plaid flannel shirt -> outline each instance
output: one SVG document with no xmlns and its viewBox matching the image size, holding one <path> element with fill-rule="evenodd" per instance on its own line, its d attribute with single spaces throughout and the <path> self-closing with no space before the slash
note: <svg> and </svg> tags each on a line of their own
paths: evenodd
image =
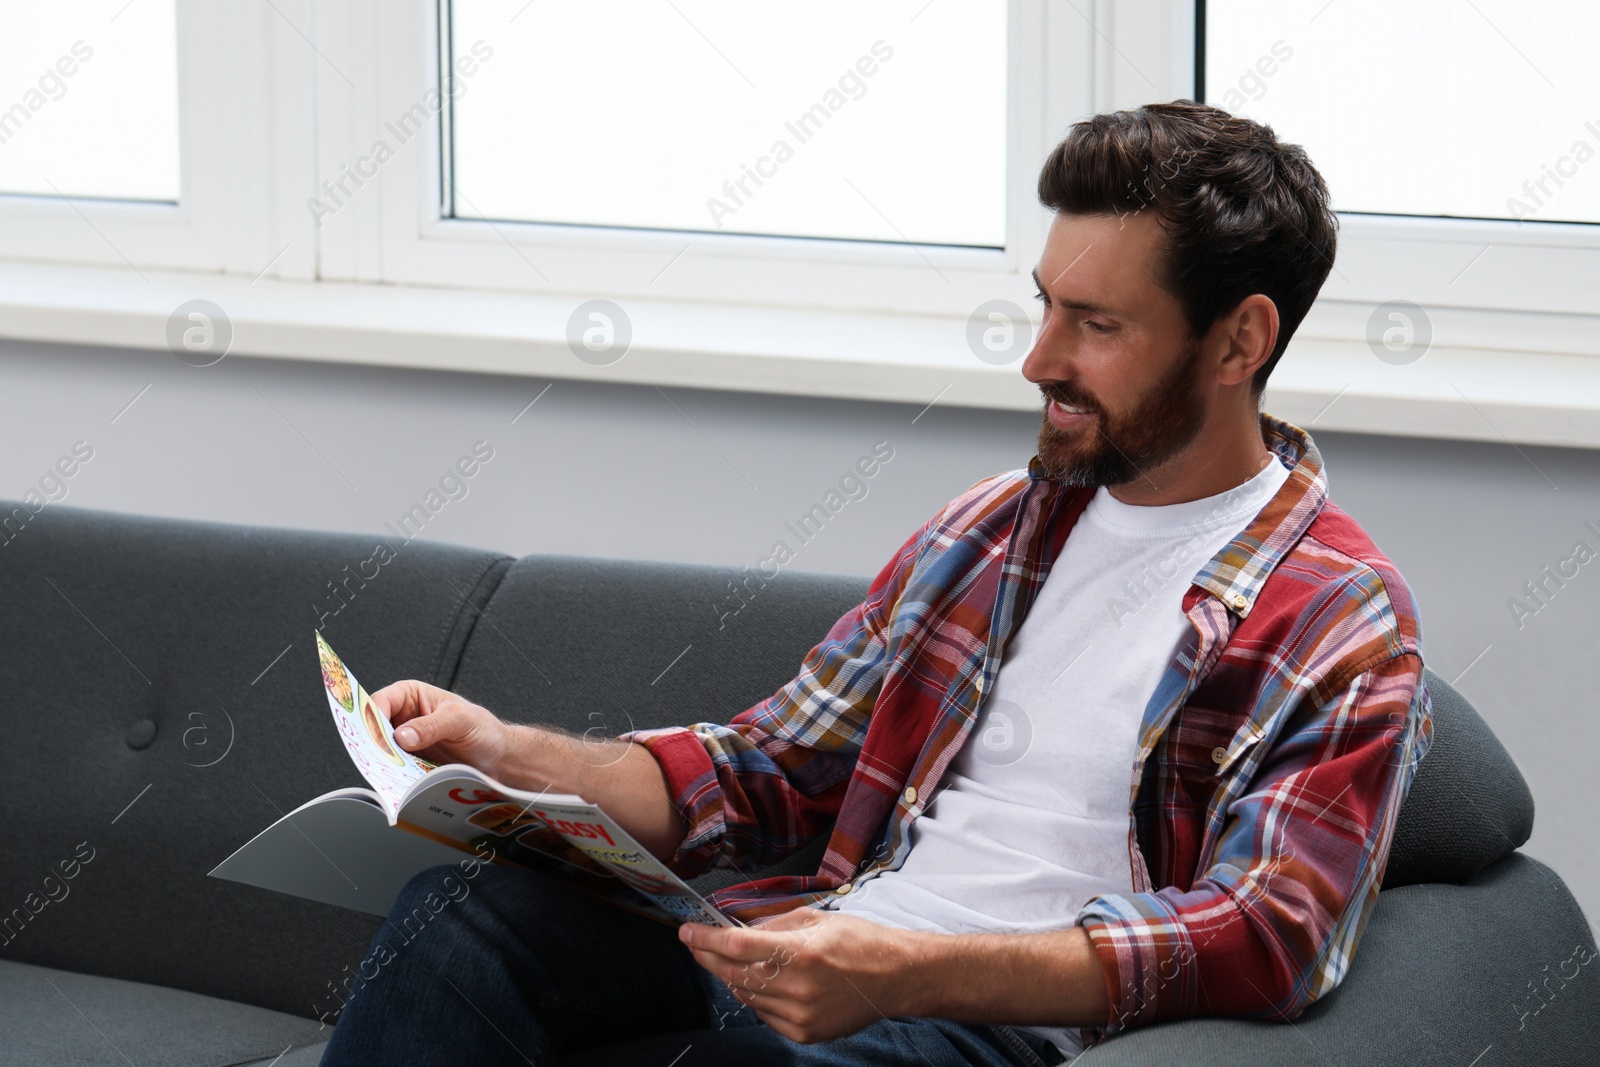
<svg viewBox="0 0 1600 1067">
<path fill-rule="evenodd" d="M 1291 468 L 1290 477 L 1241 534 L 1200 569 L 1182 601 L 1192 629 L 1146 706 L 1130 776 L 1128 854 L 1135 893 L 1098 895 L 1060 925 L 1084 927 L 1104 969 L 1111 1009 L 1104 1023 L 1079 1029 L 1086 1047 L 1135 1025 L 1202 1015 L 1291 1020 L 1342 981 L 1376 901 L 1400 805 L 1433 736 L 1416 607 L 1406 583 L 1355 522 L 1328 500 L 1320 455 L 1306 432 L 1263 413 L 1266 444 Z M 804 658 L 793 681 L 727 723 L 631 732 L 657 758 L 689 830 L 670 864 L 687 877 L 719 864 L 745 870 L 777 861 L 823 833 L 830 842 L 816 874 L 751 880 L 712 893 L 712 902 L 741 921 L 758 922 L 900 867 L 911 847 L 911 827 L 976 723 L 982 696 L 992 688 L 1006 648 L 1093 491 L 1045 477 L 1035 455 L 1026 468 L 982 480 L 946 506 L 910 538 L 874 578 L 864 601 L 844 614 Z"/>
</svg>

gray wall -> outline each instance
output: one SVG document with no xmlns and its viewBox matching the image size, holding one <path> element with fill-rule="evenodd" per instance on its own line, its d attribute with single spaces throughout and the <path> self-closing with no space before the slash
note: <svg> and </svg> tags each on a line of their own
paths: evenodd
<svg viewBox="0 0 1600 1067">
<path fill-rule="evenodd" d="M 230 358 L 211 368 L 191 368 L 166 353 L 0 343 L 0 497 L 19 498 L 82 439 L 95 454 L 66 484 L 68 504 L 146 514 L 384 534 L 477 441 L 488 441 L 495 455 L 425 527 L 425 537 L 514 553 L 545 552 L 741 565 L 763 560 L 777 540 L 798 544 L 786 527 L 825 496 L 876 441 L 888 441 L 894 456 L 812 541 L 797 548 L 792 569 L 870 574 L 938 507 L 977 479 L 1027 462 L 1037 428 L 1037 415 L 899 405 Z M 1472 699 L 1524 771 L 1539 806 L 1534 836 L 1525 850 L 1561 873 L 1594 923 L 1600 920 L 1600 858 L 1593 829 L 1599 814 L 1600 559 L 1584 565 L 1519 624 L 1507 602 L 1583 542 L 1600 552 L 1600 452 L 1325 433 L 1315 435 L 1325 455 L 1333 498 L 1357 519 L 1406 575 L 1420 601 L 1428 663 Z"/>
</svg>

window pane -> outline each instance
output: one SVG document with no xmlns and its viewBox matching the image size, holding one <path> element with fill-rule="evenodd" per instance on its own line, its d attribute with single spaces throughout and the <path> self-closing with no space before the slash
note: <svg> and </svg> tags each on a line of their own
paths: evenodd
<svg viewBox="0 0 1600 1067">
<path fill-rule="evenodd" d="M 1600 7 L 1591 0 L 1406 0 L 1211 0 L 1206 4 L 1205 101 L 1269 124 L 1285 139 L 1302 144 L 1329 182 L 1337 208 L 1343 211 L 1600 223 L 1600 70 L 1591 53 L 1600 36 Z"/>
<path fill-rule="evenodd" d="M 923 0 L 865 5 L 849 0 L 737 3 L 726 0 L 622 0 L 584 4 L 521 0 L 455 0 L 450 14 L 455 73 L 453 211 L 458 216 L 575 224 L 1001 247 L 1005 241 L 1006 11 L 1004 0 L 928 4 Z"/>
<path fill-rule="evenodd" d="M 175 26 L 175 0 L 73 0 L 69 3 L 28 3 L 21 0 L 0 0 L 0 193 L 54 195 L 176 202 L 179 192 Z"/>
</svg>

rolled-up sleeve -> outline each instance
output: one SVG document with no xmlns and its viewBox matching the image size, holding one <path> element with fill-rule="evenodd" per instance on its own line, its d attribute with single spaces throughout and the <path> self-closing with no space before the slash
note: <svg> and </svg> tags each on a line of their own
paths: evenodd
<svg viewBox="0 0 1600 1067">
<path fill-rule="evenodd" d="M 670 796 L 688 823 L 687 835 L 668 863 L 679 874 L 689 878 L 715 866 L 749 867 L 773 863 L 801 847 L 833 824 L 852 774 L 889 659 L 888 635 L 894 612 L 935 516 L 907 540 L 874 578 L 863 601 L 844 613 L 804 658 L 795 677 L 767 699 L 734 716 L 727 725 L 703 722 L 690 726 L 634 731 L 620 737 L 647 746 L 664 771 Z"/>
<path fill-rule="evenodd" d="M 1291 1021 L 1342 981 L 1376 902 L 1400 807 L 1432 736 L 1431 710 L 1418 656 L 1407 652 L 1363 668 L 1321 699 L 1305 698 L 1296 706 L 1242 795 L 1230 804 L 1212 862 L 1186 892 L 1173 886 L 1146 893 L 1098 896 L 1087 903 L 1077 915 L 1103 966 L 1111 1008 L 1100 1037 L 1163 1020 L 1205 1015 Z"/>
</svg>

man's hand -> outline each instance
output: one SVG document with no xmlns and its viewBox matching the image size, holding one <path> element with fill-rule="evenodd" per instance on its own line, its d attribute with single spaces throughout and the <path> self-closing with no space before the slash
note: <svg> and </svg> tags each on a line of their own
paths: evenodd
<svg viewBox="0 0 1600 1067">
<path fill-rule="evenodd" d="M 506 723 L 490 711 L 448 691 L 413 679 L 394 683 L 372 694 L 373 702 L 395 727 L 394 738 L 403 749 L 437 764 L 460 763 L 473 766 L 513 789 L 577 794 L 607 810 L 642 846 L 664 861 L 671 857 L 685 836 L 686 824 L 667 792 L 665 775 L 645 746 L 617 739 L 578 737 L 552 728 Z"/>
<path fill-rule="evenodd" d="M 753 929 L 684 924 L 678 934 L 699 964 L 723 981 L 774 1030 L 796 1042 L 809 1043 L 848 1035 L 882 1018 L 905 1016 L 941 1018 L 964 1022 L 1059 1026 L 1103 1026 L 1108 1020 L 1110 1005 L 1105 973 L 1085 930 L 1077 926 L 1033 933 L 947 934 L 889 928 L 858 917 L 801 906 Z"/>
<path fill-rule="evenodd" d="M 798 1043 L 811 1043 L 849 1035 L 880 1019 L 912 1013 L 923 935 L 888 927 L 851 916 L 801 906 L 755 928 L 725 928 L 685 922 L 678 934 L 700 965 L 727 984 L 742 1003 L 750 1005 L 770 1028 Z"/>
<path fill-rule="evenodd" d="M 415 680 L 402 680 L 371 694 L 373 702 L 395 728 L 395 740 L 405 750 L 435 763 L 467 763 L 499 779 L 508 749 L 508 725 L 486 709 L 447 691 Z"/>
</svg>

